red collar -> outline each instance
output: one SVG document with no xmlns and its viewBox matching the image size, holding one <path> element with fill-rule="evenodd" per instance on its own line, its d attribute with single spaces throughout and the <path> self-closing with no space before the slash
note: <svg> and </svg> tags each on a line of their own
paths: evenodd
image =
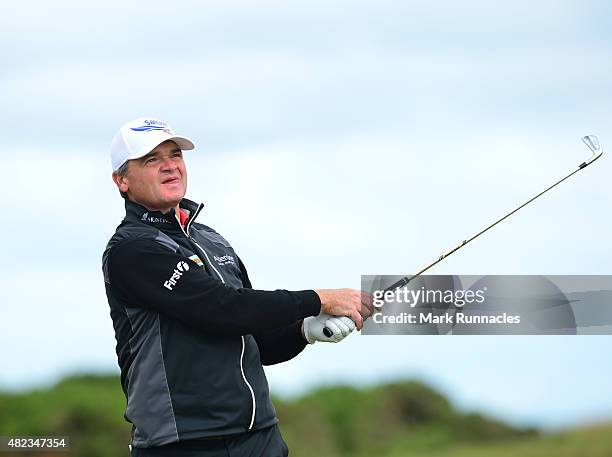
<svg viewBox="0 0 612 457">
<path fill-rule="evenodd" d="M 179 221 L 182 227 L 185 228 L 186 228 L 187 222 L 189 219 L 189 213 L 185 210 L 181 208 L 179 210 Z"/>
</svg>

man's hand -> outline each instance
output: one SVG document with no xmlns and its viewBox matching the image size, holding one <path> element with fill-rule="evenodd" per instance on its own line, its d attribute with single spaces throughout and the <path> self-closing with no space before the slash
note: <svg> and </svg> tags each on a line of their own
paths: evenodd
<svg viewBox="0 0 612 457">
<path fill-rule="evenodd" d="M 343 316 L 333 316 L 322 312 L 317 316 L 312 316 L 304 319 L 302 329 L 303 335 L 309 344 L 314 344 L 316 341 L 337 343 L 342 340 L 352 332 L 355 328 L 355 324 L 350 318 Z M 332 335 L 328 337 L 322 332 L 325 327 L 332 331 Z"/>
<path fill-rule="evenodd" d="M 319 295 L 321 303 L 321 312 L 333 316 L 347 316 L 355 323 L 358 330 L 362 330 L 363 320 L 370 316 L 373 311 L 372 299 L 370 294 L 354 289 L 318 289 L 314 291 Z"/>
</svg>

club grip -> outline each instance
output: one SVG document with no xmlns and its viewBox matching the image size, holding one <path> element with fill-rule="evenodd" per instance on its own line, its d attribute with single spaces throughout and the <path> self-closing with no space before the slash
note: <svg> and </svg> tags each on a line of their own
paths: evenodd
<svg viewBox="0 0 612 457">
<path fill-rule="evenodd" d="M 333 333 L 328 327 L 324 327 L 323 332 L 324 335 L 329 338 L 330 337 L 332 337 Z"/>
</svg>

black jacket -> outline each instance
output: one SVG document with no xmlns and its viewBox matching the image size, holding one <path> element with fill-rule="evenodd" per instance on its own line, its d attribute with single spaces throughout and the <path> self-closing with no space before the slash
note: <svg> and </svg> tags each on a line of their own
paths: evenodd
<svg viewBox="0 0 612 457">
<path fill-rule="evenodd" d="M 253 291 L 243 264 L 227 241 L 212 229 L 194 221 L 203 206 L 184 199 L 180 206 L 190 213 L 186 228 L 182 229 L 172 209 L 168 214 L 149 210 L 136 203 L 126 200 L 126 216 L 109 242 L 103 256 L 103 272 L 117 343 L 116 349 L 121 373 L 121 383 L 127 399 L 125 418 L 132 423 L 132 446 L 151 447 L 185 440 L 229 435 L 268 427 L 278 422 L 272 405 L 262 364 L 273 364 L 288 360 L 303 350 L 306 344 L 300 330 L 302 318 L 320 313 L 320 300 L 314 291 Z"/>
</svg>

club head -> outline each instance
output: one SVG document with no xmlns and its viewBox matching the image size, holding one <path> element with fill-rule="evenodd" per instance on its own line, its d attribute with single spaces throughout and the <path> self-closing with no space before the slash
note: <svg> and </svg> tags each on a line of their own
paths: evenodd
<svg viewBox="0 0 612 457">
<path fill-rule="evenodd" d="M 600 144 L 596 136 L 594 135 L 588 135 L 581 138 L 588 148 L 593 152 L 593 156 L 586 162 L 584 166 L 588 165 L 600 157 L 603 153 L 603 149 Z"/>
</svg>

